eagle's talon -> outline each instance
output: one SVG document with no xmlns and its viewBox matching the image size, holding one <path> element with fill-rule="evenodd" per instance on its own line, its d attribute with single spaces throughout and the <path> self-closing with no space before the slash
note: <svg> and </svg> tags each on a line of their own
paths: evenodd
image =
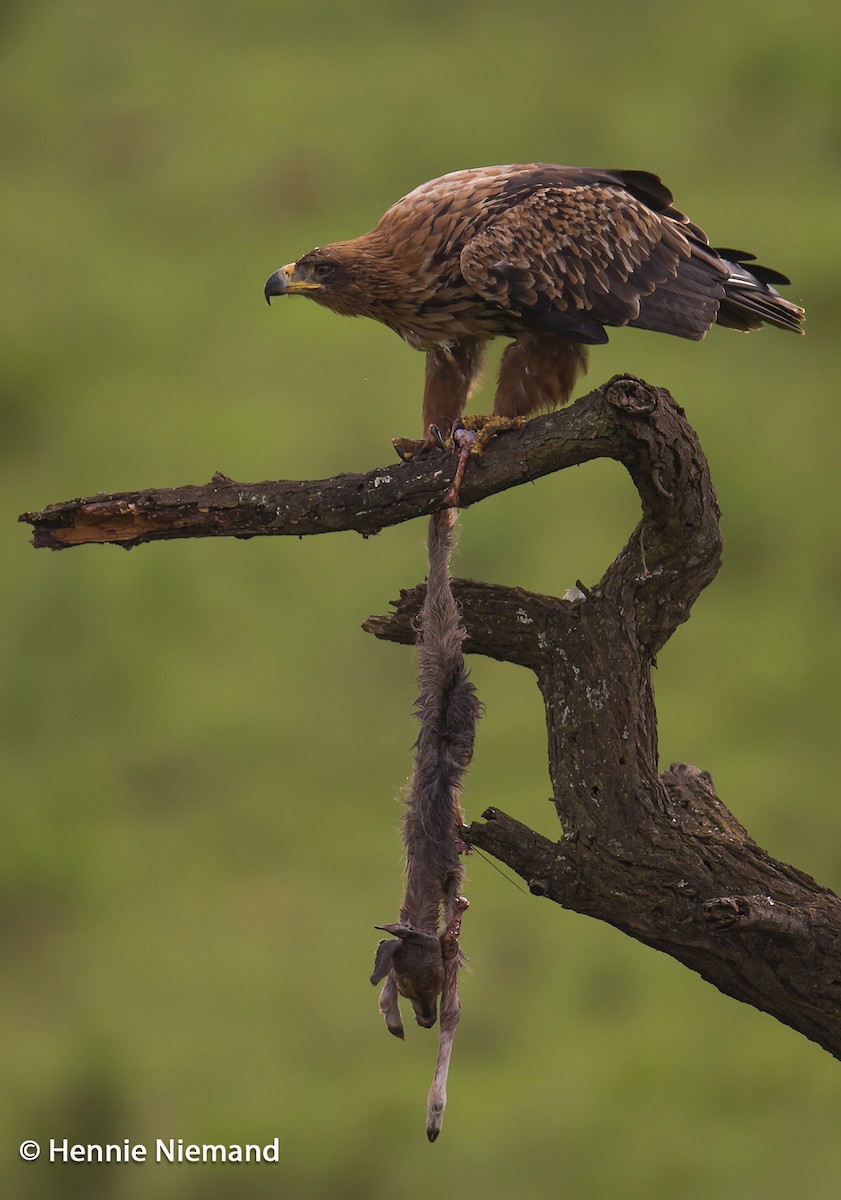
<svg viewBox="0 0 841 1200">
<path fill-rule="evenodd" d="M 514 417 L 473 415 L 464 417 L 458 424 L 466 430 L 474 434 L 470 452 L 475 456 L 480 457 L 488 443 L 496 436 L 501 433 L 522 428 L 527 424 L 527 418 L 523 416 Z"/>
<path fill-rule="evenodd" d="M 414 461 L 416 449 L 421 443 L 416 440 L 403 437 L 396 437 L 392 439 L 392 445 L 398 456 L 402 461 L 407 462 Z"/>
<path fill-rule="evenodd" d="M 437 425 L 431 424 L 427 430 L 426 436 L 422 439 L 414 439 L 403 437 L 392 438 L 392 446 L 403 461 L 410 462 L 420 461 L 433 453 L 437 453 L 448 449 L 445 437 Z"/>
<path fill-rule="evenodd" d="M 426 441 L 432 441 L 440 450 L 444 451 L 448 448 L 445 436 L 437 425 L 431 424 L 428 429 Z"/>
<path fill-rule="evenodd" d="M 425 439 L 412 439 L 404 437 L 397 437 L 391 440 L 393 447 L 402 461 L 407 462 L 416 462 L 428 457 L 433 450 L 438 450 L 437 442 L 430 442 Z"/>
</svg>

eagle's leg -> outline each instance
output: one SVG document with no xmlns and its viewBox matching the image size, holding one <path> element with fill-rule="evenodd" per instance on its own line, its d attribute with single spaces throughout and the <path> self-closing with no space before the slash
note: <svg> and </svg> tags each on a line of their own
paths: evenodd
<svg viewBox="0 0 841 1200">
<path fill-rule="evenodd" d="M 395 438 L 392 443 L 402 459 L 412 461 L 424 457 L 432 451 L 442 447 L 444 439 L 450 435 L 454 422 L 463 412 L 467 399 L 480 377 L 487 339 L 472 336 L 457 342 L 436 347 L 427 353 L 424 394 L 422 411 L 424 434 L 422 439 Z"/>
<path fill-rule="evenodd" d="M 549 410 L 564 404 L 569 400 L 578 376 L 587 370 L 587 348 L 582 344 L 554 334 L 528 332 L 520 334 L 507 348 L 502 358 L 494 407 L 494 416 L 505 418 L 525 417 L 542 410 Z"/>
<path fill-rule="evenodd" d="M 508 346 L 502 358 L 493 416 L 467 416 L 458 424 L 475 433 L 468 451 L 462 449 L 457 475 L 448 497 L 452 503 L 456 502 L 466 454 L 481 455 L 489 441 L 499 433 L 521 427 L 530 414 L 562 405 L 569 399 L 579 374 L 587 368 L 587 349 L 582 344 L 551 334 L 529 332 L 522 334 Z"/>
<path fill-rule="evenodd" d="M 510 417 L 495 415 L 490 416 L 470 415 L 463 418 L 458 424 L 464 431 L 473 434 L 469 453 L 480 456 L 491 439 L 500 433 L 521 428 L 525 425 L 527 418 L 523 416 Z"/>
</svg>

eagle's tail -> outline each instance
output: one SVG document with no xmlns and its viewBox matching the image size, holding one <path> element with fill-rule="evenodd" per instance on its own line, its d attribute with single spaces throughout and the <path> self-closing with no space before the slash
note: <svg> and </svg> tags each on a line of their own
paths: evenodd
<svg viewBox="0 0 841 1200">
<path fill-rule="evenodd" d="M 713 251 L 718 255 L 730 274 L 725 283 L 725 295 L 720 304 L 717 320 L 718 324 L 744 331 L 757 329 L 764 323 L 802 334 L 805 312 L 803 308 L 782 297 L 771 284 L 786 285 L 791 281 L 783 274 L 755 263 L 753 255 L 740 251 L 718 248 Z"/>
</svg>

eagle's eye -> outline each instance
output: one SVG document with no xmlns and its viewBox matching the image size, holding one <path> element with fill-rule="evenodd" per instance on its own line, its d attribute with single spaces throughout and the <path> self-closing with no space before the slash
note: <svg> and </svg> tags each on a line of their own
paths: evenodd
<svg viewBox="0 0 841 1200">
<path fill-rule="evenodd" d="M 336 264 L 329 262 L 319 262 L 314 269 L 314 276 L 318 279 L 323 281 L 333 275 L 336 269 Z"/>
</svg>

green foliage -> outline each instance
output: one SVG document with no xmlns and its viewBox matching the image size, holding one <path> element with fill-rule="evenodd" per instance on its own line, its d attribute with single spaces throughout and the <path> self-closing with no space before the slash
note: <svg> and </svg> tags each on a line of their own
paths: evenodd
<svg viewBox="0 0 841 1200">
<path fill-rule="evenodd" d="M 3 553 L 0 721 L 7 831 L 1 854 L 3 1194 L 40 1197 L 416 1197 L 438 1192 L 448 1171 L 463 1195 L 665 1198 L 835 1196 L 838 1068 L 809 1043 L 615 932 L 520 895 L 477 857 L 470 866 L 467 975 L 445 1133 L 432 1150 L 422 1133 L 435 1036 L 411 1029 L 402 1047 L 386 1038 L 368 981 L 376 923 L 392 917 L 401 887 L 396 798 L 408 771 L 413 687 L 410 653 L 366 639 L 358 623 L 423 574 L 422 528 L 412 523 L 365 542 L 350 535 L 295 541 L 158 544 L 127 556 L 112 549 L 32 554 L 16 512 L 77 494 L 206 480 L 216 468 L 240 479 L 319 477 L 390 461 L 390 436 L 417 433 L 422 361 L 386 331 L 291 300 L 265 308 L 263 279 L 313 244 L 358 233 L 415 183 L 457 167 L 523 159 L 655 169 L 718 244 L 743 246 L 790 275 L 809 313 L 808 338 L 714 331 L 702 346 L 624 330 L 592 355 L 592 382 L 624 369 L 671 388 L 701 433 L 724 511 L 725 569 L 661 657 L 658 686 L 663 757 L 700 763 L 759 842 L 836 888 L 841 885 L 841 818 L 837 809 L 839 478 L 837 199 L 841 182 L 837 5 L 735 3 L 556 6 L 541 2 L 249 0 L 234 4 L 34 0 L 6 6 L 0 60 L 4 159 L 2 465 Z M 619 468 L 599 463 L 492 500 L 464 515 L 458 573 L 554 592 L 597 578 L 637 520 L 636 494 Z M 523 673 L 481 660 L 472 670 L 487 708 L 465 803 L 470 816 L 495 803 L 548 833 L 553 830 L 539 694 Z M 279 1167 L 52 1167 L 17 1160 L 21 1139 L 263 1141 L 281 1137 Z"/>
</svg>

